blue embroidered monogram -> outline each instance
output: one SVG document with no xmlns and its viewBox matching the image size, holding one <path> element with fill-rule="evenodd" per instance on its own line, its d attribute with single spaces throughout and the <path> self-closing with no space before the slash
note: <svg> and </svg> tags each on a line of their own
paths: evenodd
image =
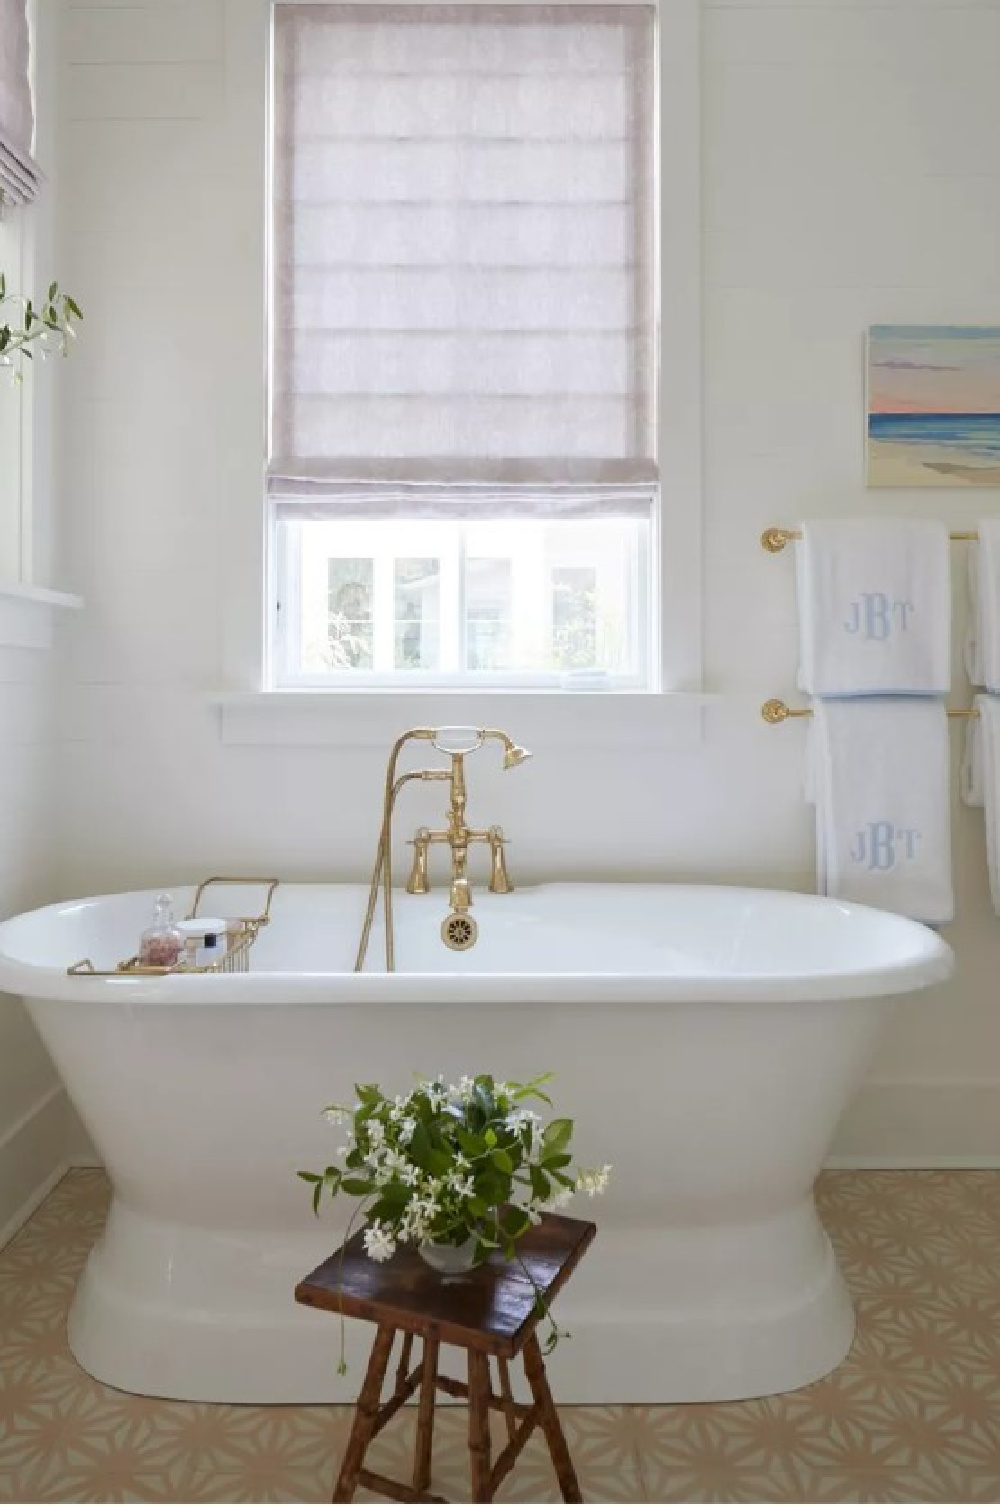
<svg viewBox="0 0 1000 1506">
<path fill-rule="evenodd" d="M 923 833 L 916 827 L 899 827 L 886 820 L 871 821 L 857 833 L 854 846 L 850 851 L 851 861 L 866 867 L 870 871 L 890 871 L 896 868 L 898 862 L 915 862 L 917 845 Z"/>
<path fill-rule="evenodd" d="M 894 632 L 905 632 L 909 629 L 908 616 L 917 611 L 913 602 L 893 598 L 884 592 L 862 592 L 859 598 L 850 603 L 851 613 L 843 628 L 849 634 L 860 634 L 866 641 L 884 642 L 892 638 Z"/>
</svg>

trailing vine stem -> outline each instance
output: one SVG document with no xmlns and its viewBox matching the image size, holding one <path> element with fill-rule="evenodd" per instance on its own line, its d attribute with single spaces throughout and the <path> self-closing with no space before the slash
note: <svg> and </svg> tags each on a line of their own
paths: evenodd
<svg viewBox="0 0 1000 1506">
<path fill-rule="evenodd" d="M 346 1358 L 346 1329 L 342 1298 L 343 1294 L 343 1276 L 346 1248 L 359 1216 L 367 1210 L 368 1200 L 357 1204 L 350 1216 L 340 1252 L 339 1266 L 340 1300 L 339 1310 L 340 1326 L 340 1348 L 337 1375 L 346 1376 L 348 1369 Z"/>
<path fill-rule="evenodd" d="M 552 1353 L 561 1337 L 567 1339 L 572 1337 L 568 1330 L 562 1329 L 557 1324 L 543 1293 L 520 1253 L 515 1251 L 513 1257 L 507 1255 L 508 1259 L 513 1258 L 519 1264 L 524 1275 L 534 1291 L 534 1312 L 539 1318 L 548 1321 L 548 1330 L 545 1340 L 540 1346 L 542 1354 L 546 1357 Z"/>
</svg>

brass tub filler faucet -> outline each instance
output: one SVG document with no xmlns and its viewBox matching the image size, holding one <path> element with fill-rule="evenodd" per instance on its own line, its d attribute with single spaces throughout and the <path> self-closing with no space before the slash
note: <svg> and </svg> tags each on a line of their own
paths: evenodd
<svg viewBox="0 0 1000 1506">
<path fill-rule="evenodd" d="M 385 955 L 387 971 L 394 971 L 394 945 L 391 874 L 392 856 L 392 818 L 398 792 L 410 781 L 449 781 L 449 801 L 446 828 L 440 831 L 420 826 L 413 839 L 414 855 L 406 892 L 425 895 L 430 889 L 428 870 L 429 847 L 446 843 L 451 854 L 450 910 L 441 926 L 442 941 L 453 950 L 466 950 L 475 944 L 479 926 L 469 912 L 473 902 L 467 870 L 469 844 L 482 843 L 489 845 L 491 862 L 489 888 L 494 893 L 511 893 L 504 854 L 504 835 L 499 825 L 476 831 L 466 824 L 465 757 L 492 740 L 503 745 L 503 769 L 513 769 L 532 755 L 499 729 L 478 729 L 469 727 L 413 728 L 398 738 L 390 754 L 386 772 L 382 823 L 366 912 L 354 970 L 363 971 L 379 894 L 382 887 L 385 924 Z M 450 766 L 412 770 L 397 777 L 397 763 L 407 741 L 429 741 L 436 750 L 450 759 Z"/>
</svg>

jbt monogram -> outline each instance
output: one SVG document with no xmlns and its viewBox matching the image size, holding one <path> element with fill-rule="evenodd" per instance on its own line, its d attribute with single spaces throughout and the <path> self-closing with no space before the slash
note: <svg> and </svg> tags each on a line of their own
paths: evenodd
<svg viewBox="0 0 1000 1506">
<path fill-rule="evenodd" d="M 906 632 L 909 626 L 908 617 L 915 612 L 914 603 L 894 598 L 883 592 L 863 592 L 850 605 L 850 616 L 844 624 L 844 631 L 850 634 L 857 634 L 867 641 L 883 642 L 891 638 L 895 632 Z"/>
<path fill-rule="evenodd" d="M 891 871 L 901 862 L 915 861 L 917 845 L 923 835 L 919 829 L 898 827 L 886 819 L 868 823 L 856 835 L 855 843 L 850 852 L 851 860 L 869 871 Z"/>
</svg>

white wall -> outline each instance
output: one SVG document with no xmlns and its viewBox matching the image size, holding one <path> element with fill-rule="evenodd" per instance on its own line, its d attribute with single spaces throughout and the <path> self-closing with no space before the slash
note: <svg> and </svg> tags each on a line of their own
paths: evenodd
<svg viewBox="0 0 1000 1506">
<path fill-rule="evenodd" d="M 484 760 L 472 771 L 471 812 L 509 827 L 515 877 L 652 876 L 811 886 L 812 834 L 801 796 L 803 729 L 760 725 L 759 701 L 794 687 L 792 560 L 762 554 L 756 540 L 763 526 L 811 515 L 878 510 L 948 516 L 961 525 L 1000 503 L 997 492 L 865 492 L 862 473 L 863 332 L 869 322 L 999 321 L 996 60 L 1000 53 L 998 5 L 821 0 L 769 5 L 731 2 L 703 6 L 706 688 L 720 695 L 706 713 L 704 741 L 669 747 L 541 735 L 533 764 L 503 778 Z M 62 6 L 61 161 L 66 231 L 59 260 L 87 315 L 86 338 L 69 372 L 62 470 L 69 516 L 65 584 L 89 599 L 68 663 L 58 888 L 65 894 L 192 879 L 221 867 L 302 877 L 362 877 L 372 859 L 384 749 L 373 746 L 235 746 L 220 740 L 219 711 L 207 698 L 240 653 L 225 586 L 259 560 L 263 0 L 153 0 L 125 5 L 52 0 Z M 959 975 L 950 989 L 904 1002 L 837 1145 L 843 1155 L 914 1159 L 1000 1157 L 1000 1011 L 991 982 L 1000 958 L 1000 925 L 989 909 L 981 831 L 973 813 L 956 811 Z M 405 820 L 433 818 L 432 790 L 414 795 Z"/>
</svg>

